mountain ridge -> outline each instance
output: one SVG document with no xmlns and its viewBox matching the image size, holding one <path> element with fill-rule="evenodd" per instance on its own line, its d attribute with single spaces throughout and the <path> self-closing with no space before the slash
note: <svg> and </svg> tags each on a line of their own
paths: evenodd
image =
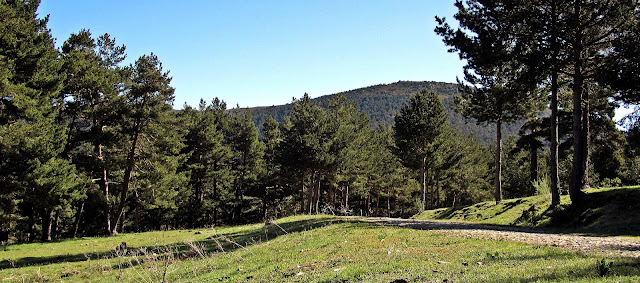
<svg viewBox="0 0 640 283">
<path fill-rule="evenodd" d="M 472 120 L 467 119 L 453 110 L 454 96 L 458 94 L 458 84 L 430 81 L 400 81 L 393 83 L 375 85 L 321 96 L 311 99 L 324 108 L 333 96 L 341 94 L 358 105 L 359 109 L 367 113 L 371 120 L 370 125 L 375 126 L 381 123 L 389 126 L 393 125 L 394 117 L 403 106 L 408 104 L 411 95 L 425 89 L 436 93 L 443 102 L 451 126 L 467 136 L 473 135 L 481 142 L 487 145 L 495 142 L 495 126 L 491 125 L 486 126 L 478 125 Z M 285 116 L 288 116 L 294 104 L 289 103 L 282 105 L 243 108 L 251 110 L 254 123 L 260 128 L 266 119 L 271 116 L 279 122 L 283 121 Z M 511 124 L 504 125 L 503 132 L 504 136 L 516 134 L 523 122 L 522 121 Z"/>
</svg>

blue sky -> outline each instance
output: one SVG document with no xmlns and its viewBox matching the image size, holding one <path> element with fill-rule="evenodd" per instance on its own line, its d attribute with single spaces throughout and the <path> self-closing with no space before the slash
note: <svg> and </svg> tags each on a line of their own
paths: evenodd
<svg viewBox="0 0 640 283">
<path fill-rule="evenodd" d="M 201 98 L 209 101 L 214 97 L 222 98 L 231 107 L 244 107 L 277 105 L 291 102 L 293 97 L 300 97 L 306 92 L 315 97 L 382 83 L 390 83 L 402 80 L 423 80 L 453 82 L 460 76 L 463 64 L 455 54 L 447 53 L 447 49 L 433 30 L 435 26 L 434 15 L 445 16 L 450 20 L 455 11 L 452 1 L 197 1 L 193 0 L 171 1 L 123 0 L 107 1 L 42 0 L 39 10 L 40 16 L 50 15 L 49 26 L 59 46 L 72 34 L 83 28 L 89 29 L 95 37 L 108 32 L 118 43 L 127 45 L 128 64 L 143 54 L 155 53 L 173 78 L 172 85 L 176 88 L 174 108 L 181 108 L 185 102 L 195 107 Z"/>
</svg>

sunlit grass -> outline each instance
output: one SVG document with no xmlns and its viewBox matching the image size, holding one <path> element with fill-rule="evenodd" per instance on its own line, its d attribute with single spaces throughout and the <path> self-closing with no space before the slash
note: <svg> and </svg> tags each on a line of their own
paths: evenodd
<svg viewBox="0 0 640 283">
<path fill-rule="evenodd" d="M 15 281 L 52 280 L 107 282 L 122 280 L 140 282 L 183 281 L 193 282 L 230 281 L 278 282 L 282 281 L 315 282 L 355 281 L 388 282 L 396 279 L 441 282 L 445 279 L 457 282 L 568 281 L 640 281 L 640 261 L 629 258 L 609 258 L 605 260 L 614 263 L 607 277 L 600 277 L 595 266 L 600 256 L 505 241 L 471 239 L 441 234 L 437 232 L 385 226 L 328 216 L 301 216 L 282 219 L 271 225 L 260 224 L 226 228 L 128 234 L 110 238 L 94 238 L 45 244 L 16 245 L 1 253 L 2 267 L 0 278 L 8 278 Z M 129 252 L 125 254 L 114 249 L 123 241 L 127 242 Z M 14 268 L 4 265 L 13 260 Z M 84 254 L 94 254 L 87 259 Z"/>
</svg>

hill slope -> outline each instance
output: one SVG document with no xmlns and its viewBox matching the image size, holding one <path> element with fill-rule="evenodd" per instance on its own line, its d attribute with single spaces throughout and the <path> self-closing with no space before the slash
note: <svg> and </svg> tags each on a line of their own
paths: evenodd
<svg viewBox="0 0 640 283">
<path fill-rule="evenodd" d="M 388 125 L 392 125 L 395 116 L 402 106 L 407 105 L 412 94 L 424 89 L 437 93 L 443 102 L 451 124 L 459 131 L 467 135 L 475 135 L 479 141 L 489 144 L 495 140 L 495 130 L 493 126 L 485 127 L 476 125 L 473 121 L 468 121 L 462 116 L 451 109 L 454 95 L 458 93 L 457 84 L 425 81 L 420 82 L 400 81 L 395 83 L 378 85 L 342 92 L 346 98 L 353 101 L 370 116 L 372 126 L 382 123 Z M 255 123 L 260 127 L 265 120 L 270 116 L 280 122 L 291 112 L 292 104 L 275 106 L 250 108 Z M 505 137 L 512 134 L 516 134 L 522 124 L 521 122 L 504 126 L 503 133 Z M 334 95 L 326 95 L 313 99 L 320 105 L 325 106 Z"/>
<path fill-rule="evenodd" d="M 448 220 L 501 225 L 514 225 L 532 227 L 558 229 L 564 232 L 573 232 L 603 235 L 617 235 L 640 236 L 640 186 L 631 187 L 590 189 L 586 191 L 590 200 L 586 208 L 576 209 L 569 206 L 570 202 L 568 194 L 561 197 L 561 206 L 553 210 L 549 210 L 550 202 L 550 195 L 542 195 L 524 198 L 506 200 L 498 204 L 493 201 L 484 202 L 469 206 L 450 208 L 444 208 L 426 211 L 413 217 L 414 219 L 433 220 Z"/>
</svg>

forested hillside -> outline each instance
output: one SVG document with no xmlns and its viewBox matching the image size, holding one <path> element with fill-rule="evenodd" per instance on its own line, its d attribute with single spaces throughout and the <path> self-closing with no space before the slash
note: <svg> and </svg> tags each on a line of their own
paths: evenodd
<svg viewBox="0 0 640 283">
<path fill-rule="evenodd" d="M 491 126 L 479 126 L 473 121 L 467 120 L 451 108 L 454 101 L 453 97 L 458 93 L 458 85 L 449 83 L 424 81 L 420 82 L 408 81 L 401 81 L 394 83 L 371 86 L 338 93 L 353 101 L 363 111 L 369 115 L 371 126 L 375 127 L 377 124 L 381 123 L 389 126 L 393 124 L 393 119 L 402 106 L 407 105 L 412 94 L 425 89 L 437 93 L 444 104 L 446 113 L 452 126 L 462 133 L 468 136 L 472 134 L 476 136 L 478 140 L 488 145 L 495 140 L 495 128 Z M 280 123 L 289 114 L 292 108 L 292 103 L 284 105 L 250 108 L 256 125 L 261 125 L 270 115 Z M 503 129 L 505 136 L 516 134 L 523 122 L 505 125 Z M 318 97 L 313 100 L 324 107 L 335 94 Z"/>
</svg>

